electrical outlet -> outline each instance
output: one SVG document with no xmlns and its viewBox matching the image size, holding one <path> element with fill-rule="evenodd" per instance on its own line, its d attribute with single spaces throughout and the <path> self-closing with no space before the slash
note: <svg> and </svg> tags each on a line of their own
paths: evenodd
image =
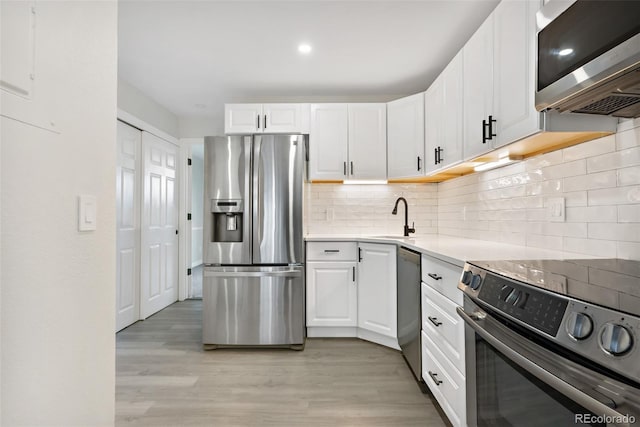
<svg viewBox="0 0 640 427">
<path fill-rule="evenodd" d="M 565 222 L 565 197 L 559 197 L 557 198 L 552 198 L 548 199 L 547 204 L 548 220 L 554 222 Z"/>
</svg>

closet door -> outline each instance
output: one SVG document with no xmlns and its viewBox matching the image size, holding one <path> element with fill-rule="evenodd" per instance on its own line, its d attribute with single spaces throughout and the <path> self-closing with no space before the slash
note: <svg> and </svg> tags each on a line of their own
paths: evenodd
<svg viewBox="0 0 640 427">
<path fill-rule="evenodd" d="M 118 121 L 117 126 L 117 161 L 116 184 L 116 251 L 116 331 L 123 329 L 140 319 L 140 273 L 139 269 L 140 237 L 140 211 L 139 164 L 141 139 L 141 131 L 122 122 Z"/>
<path fill-rule="evenodd" d="M 143 193 L 141 247 L 141 317 L 146 318 L 176 301 L 178 296 L 178 194 L 177 171 L 178 147 L 147 132 L 142 132 L 143 172 Z"/>
</svg>

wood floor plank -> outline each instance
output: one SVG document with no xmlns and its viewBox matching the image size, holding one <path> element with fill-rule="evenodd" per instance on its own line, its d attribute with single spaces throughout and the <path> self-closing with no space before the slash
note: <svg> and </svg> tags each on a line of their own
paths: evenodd
<svg viewBox="0 0 640 427">
<path fill-rule="evenodd" d="M 399 426 L 446 426 L 430 397 L 421 393 L 400 353 L 395 350 L 356 339 L 308 339 L 304 351 L 277 349 L 225 349 L 203 351 L 201 341 L 201 319 L 202 301 L 189 300 L 174 304 L 146 320 L 135 324 L 117 334 L 116 425 L 169 426 Z"/>
</svg>

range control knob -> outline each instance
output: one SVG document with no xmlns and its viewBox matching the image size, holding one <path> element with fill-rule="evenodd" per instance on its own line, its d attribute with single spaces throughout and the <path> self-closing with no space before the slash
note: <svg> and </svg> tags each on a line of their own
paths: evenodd
<svg viewBox="0 0 640 427">
<path fill-rule="evenodd" d="M 506 301 L 508 296 L 514 291 L 514 288 L 510 286 L 506 285 L 503 285 L 500 291 L 499 298 L 499 299 L 503 301 Z"/>
<path fill-rule="evenodd" d="M 506 298 L 505 301 L 507 304 L 514 305 L 517 303 L 520 298 L 521 294 L 521 290 L 513 289 Z"/>
<path fill-rule="evenodd" d="M 631 334 L 628 329 L 621 325 L 612 323 L 606 323 L 602 329 L 600 335 L 600 343 L 604 351 L 615 356 L 619 356 L 629 351 L 633 345 L 633 339 Z"/>
<path fill-rule="evenodd" d="M 470 284 L 472 276 L 473 275 L 471 271 L 464 271 L 461 278 L 461 283 L 468 286 Z"/>
<path fill-rule="evenodd" d="M 482 281 L 482 277 L 478 274 L 476 274 L 471 277 L 470 286 L 473 290 L 477 290 L 480 286 Z"/>
<path fill-rule="evenodd" d="M 574 311 L 569 314 L 566 324 L 566 331 L 569 336 L 577 340 L 582 340 L 587 338 L 591 335 L 593 328 L 593 322 L 591 318 L 586 314 Z"/>
</svg>

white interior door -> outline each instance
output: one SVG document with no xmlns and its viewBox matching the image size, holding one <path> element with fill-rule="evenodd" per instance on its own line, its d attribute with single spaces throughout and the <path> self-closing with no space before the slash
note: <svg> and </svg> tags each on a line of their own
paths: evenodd
<svg viewBox="0 0 640 427">
<path fill-rule="evenodd" d="M 142 131 L 143 172 L 143 193 L 141 247 L 141 317 L 145 318 L 176 301 L 178 297 L 178 199 L 177 170 L 178 147 L 149 133 Z"/>
<path fill-rule="evenodd" d="M 117 201 L 116 224 L 116 331 L 123 329 L 140 319 L 140 286 L 139 277 L 140 229 L 140 198 L 138 161 L 140 156 L 141 131 L 122 122 L 118 121 L 117 126 L 117 162 L 116 195 Z"/>
</svg>

